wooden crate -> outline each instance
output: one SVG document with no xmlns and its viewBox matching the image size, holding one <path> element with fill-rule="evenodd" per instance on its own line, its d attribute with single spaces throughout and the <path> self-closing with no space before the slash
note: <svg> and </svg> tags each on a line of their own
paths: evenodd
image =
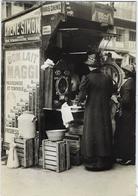
<svg viewBox="0 0 138 196">
<path fill-rule="evenodd" d="M 42 168 L 43 168 L 43 162 L 42 149 L 42 145 L 40 145 L 38 155 L 39 153 L 38 159 L 39 157 L 38 162 L 38 166 Z"/>
<path fill-rule="evenodd" d="M 18 156 L 20 165 L 26 168 L 34 165 L 34 139 L 29 139 L 19 138 L 15 138 L 14 143 L 15 141 Z"/>
<path fill-rule="evenodd" d="M 80 165 L 82 162 L 82 158 L 81 153 L 82 155 L 81 150 L 81 136 L 77 135 L 74 135 L 67 133 L 66 132 L 64 141 L 68 142 L 69 143 L 70 153 L 70 157 L 71 165 Z"/>
<path fill-rule="evenodd" d="M 83 135 L 83 125 L 75 125 L 75 123 L 73 124 L 74 123 L 70 123 L 69 128 L 69 133 L 73 135 Z"/>
<path fill-rule="evenodd" d="M 38 165 L 39 163 L 39 138 L 34 138 L 33 141 L 34 139 L 33 146 L 33 165 Z"/>
<path fill-rule="evenodd" d="M 61 172 L 66 170 L 70 168 L 70 156 L 69 147 L 69 143 L 65 141 L 61 141 L 53 142 L 46 139 L 42 141 L 42 148 L 43 164 L 43 168 L 46 169 L 52 170 L 57 172 Z"/>
</svg>

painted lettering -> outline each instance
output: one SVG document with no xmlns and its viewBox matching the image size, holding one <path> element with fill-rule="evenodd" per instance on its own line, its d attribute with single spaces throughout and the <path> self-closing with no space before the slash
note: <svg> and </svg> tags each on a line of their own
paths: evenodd
<svg viewBox="0 0 138 196">
<path fill-rule="evenodd" d="M 13 66 L 7 66 L 7 78 L 13 78 Z"/>
<path fill-rule="evenodd" d="M 30 34 L 31 32 L 31 23 L 29 19 L 25 21 L 26 29 L 26 31 L 27 29 L 26 34 Z"/>
<path fill-rule="evenodd" d="M 21 67 L 22 79 L 26 79 L 27 77 L 27 67 L 25 66 L 23 66 Z"/>
<path fill-rule="evenodd" d="M 31 65 L 28 66 L 24 65 L 20 66 L 16 65 L 17 66 L 7 66 L 7 77 L 10 79 L 20 79 L 18 80 L 23 79 L 37 79 L 39 74 L 38 70 L 38 66 L 36 65 L 37 66 Z"/>
<path fill-rule="evenodd" d="M 31 28 L 33 35 L 36 31 L 36 22 L 33 18 L 32 20 L 31 25 L 32 30 Z"/>
<path fill-rule="evenodd" d="M 17 91 L 23 91 L 25 89 L 23 87 L 19 87 L 11 86 L 11 90 L 14 91 L 12 90 Z"/>
<path fill-rule="evenodd" d="M 21 35 L 24 35 L 25 33 L 25 27 L 23 23 L 20 23 L 21 33 Z"/>
<path fill-rule="evenodd" d="M 14 73 L 14 78 L 16 79 L 17 78 L 21 78 L 21 75 L 19 66 L 15 66 Z"/>
<path fill-rule="evenodd" d="M 29 18 L 22 21 L 13 23 L 14 24 L 8 24 L 8 22 L 5 26 L 5 36 L 15 36 L 20 35 L 35 34 L 39 34 L 40 32 L 40 18 L 38 17 L 32 17 L 34 18 Z"/>
<path fill-rule="evenodd" d="M 29 66 L 29 72 L 28 70 L 29 78 L 34 78 L 35 76 L 34 77 L 35 72 L 34 71 L 34 67 L 33 66 Z"/>
</svg>

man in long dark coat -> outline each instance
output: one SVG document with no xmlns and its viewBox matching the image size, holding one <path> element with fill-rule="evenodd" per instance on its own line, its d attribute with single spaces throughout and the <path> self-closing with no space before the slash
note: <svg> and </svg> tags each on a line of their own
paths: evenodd
<svg viewBox="0 0 138 196">
<path fill-rule="evenodd" d="M 112 80 L 110 76 L 106 76 L 100 69 L 101 66 L 99 53 L 88 55 L 88 62 L 89 66 L 94 68 L 87 76 L 83 77 L 80 85 L 79 102 L 83 101 L 86 97 L 86 101 L 84 117 L 84 124 L 83 147 L 83 155 L 85 168 L 89 170 L 98 171 L 110 169 L 112 166 L 112 129 L 110 113 L 110 100 L 112 93 L 113 89 L 113 85 Z"/>
</svg>

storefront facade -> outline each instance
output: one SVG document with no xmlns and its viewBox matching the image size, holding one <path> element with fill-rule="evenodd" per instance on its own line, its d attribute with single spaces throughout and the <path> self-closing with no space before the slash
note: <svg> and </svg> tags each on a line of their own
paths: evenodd
<svg viewBox="0 0 138 196">
<path fill-rule="evenodd" d="M 24 14 L 19 17 L 13 18 L 7 21 L 3 25 L 4 35 L 3 44 L 4 52 L 3 50 L 4 68 L 4 138 L 4 142 L 10 143 L 14 136 L 19 136 L 18 122 L 18 118 L 23 111 L 27 110 L 31 111 L 36 115 L 38 112 L 39 80 L 40 76 L 39 72 L 40 68 L 40 61 L 41 29 L 41 15 L 40 8 L 39 8 L 29 13 Z"/>
<path fill-rule="evenodd" d="M 71 55 L 69 57 L 78 59 L 82 54 L 86 55 L 88 46 L 97 49 L 102 39 L 107 33 L 108 29 L 113 27 L 114 22 L 113 17 L 113 10 L 111 7 L 103 5 L 100 6 L 95 3 L 77 3 L 70 2 L 70 4 L 66 4 L 65 2 L 54 2 L 56 3 L 44 4 L 9 19 L 3 21 L 3 70 L 3 104 L 4 102 L 3 111 L 4 115 L 2 119 L 3 124 L 2 137 L 4 144 L 12 142 L 12 138 L 19 136 L 18 122 L 18 118 L 24 111 L 28 110 L 36 116 L 38 120 L 37 131 L 42 141 L 45 134 L 45 121 L 46 115 L 45 109 L 49 109 L 53 110 L 53 105 L 49 106 L 49 98 L 51 103 L 55 100 L 51 90 L 57 88 L 53 86 L 53 78 L 50 78 L 46 71 L 42 70 L 41 67 L 47 59 L 52 47 L 61 49 L 63 56 Z M 59 79 L 56 75 L 54 79 L 56 84 Z M 64 96 L 59 93 L 60 98 Z M 64 73 L 61 78 L 65 78 L 64 74 Z M 56 90 L 55 95 L 59 94 Z M 46 89 L 47 84 L 50 86 Z"/>
</svg>

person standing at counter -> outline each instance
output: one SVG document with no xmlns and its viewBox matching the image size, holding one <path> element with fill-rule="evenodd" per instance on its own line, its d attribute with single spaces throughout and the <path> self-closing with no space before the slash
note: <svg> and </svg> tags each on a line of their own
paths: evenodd
<svg viewBox="0 0 138 196">
<path fill-rule="evenodd" d="M 127 65 L 121 68 L 124 70 L 125 75 L 125 79 L 120 89 L 120 95 L 119 100 L 121 108 L 120 116 L 117 123 L 118 123 L 118 128 L 115 133 L 115 155 L 118 163 L 125 165 L 135 164 L 135 117 L 136 97 L 135 99 L 136 94 L 135 73 L 133 65 Z"/>
<path fill-rule="evenodd" d="M 83 149 L 82 149 L 84 165 L 87 170 L 96 171 L 108 170 L 112 168 L 112 128 L 110 112 L 110 100 L 113 90 L 113 85 L 111 77 L 102 73 L 101 69 L 102 65 L 101 62 L 100 53 L 96 52 L 88 56 L 88 60 L 86 62 L 90 68 L 90 72 L 87 76 L 83 76 L 81 82 L 80 86 L 80 90 L 78 98 L 79 103 L 86 99 L 85 109 L 84 116 L 84 124 L 83 145 Z"/>
</svg>

